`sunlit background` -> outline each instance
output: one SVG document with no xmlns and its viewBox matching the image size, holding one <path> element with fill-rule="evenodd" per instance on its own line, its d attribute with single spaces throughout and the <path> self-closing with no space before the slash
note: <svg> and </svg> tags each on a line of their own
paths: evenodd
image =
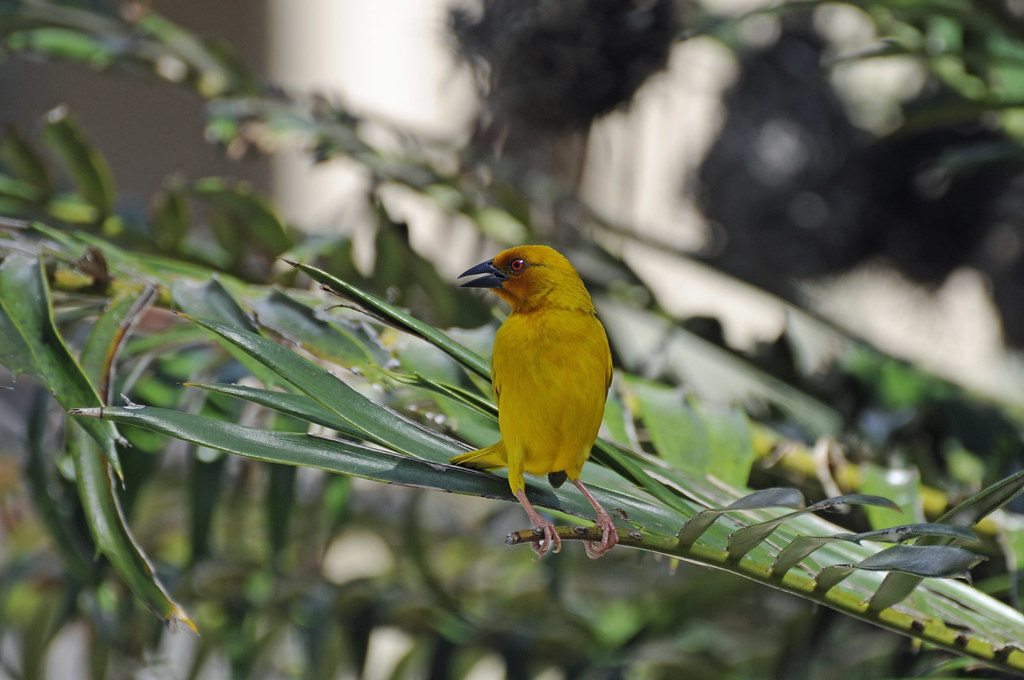
<svg viewBox="0 0 1024 680">
<path fill-rule="evenodd" d="M 708 246 L 713 228 L 699 207 L 698 169 L 723 124 L 722 94 L 735 83 L 739 68 L 736 55 L 709 36 L 675 43 L 666 69 L 648 78 L 627 110 L 606 115 L 593 126 L 585 148 L 574 151 L 583 164 L 579 195 L 610 220 L 640 233 L 651 245 L 607 237 L 605 243 L 635 264 L 667 310 L 681 316 L 708 314 L 722 318 L 729 343 L 744 347 L 777 337 L 786 324 L 786 305 L 771 305 L 751 291 L 697 266 L 682 265 L 661 246 L 695 253 Z M 244 2 L 237 0 L 214 4 L 183 1 L 153 3 L 156 9 L 198 33 L 223 38 L 250 66 L 290 92 L 316 92 L 341 101 L 355 112 L 379 118 L 430 138 L 464 144 L 480 111 L 470 71 L 456 60 L 454 42 L 445 25 L 449 2 L 392 0 L 368 3 L 345 0 Z M 307 231 L 358 230 L 359 216 L 351 213 L 351 193 L 366 190 L 358 167 L 339 161 L 313 167 L 300 148 L 241 163 L 226 160 L 195 133 L 204 123 L 200 106 L 164 88 L 85 73 L 79 67 L 12 62 L 0 69 L 0 89 L 18 94 L 0 100 L 2 118 L 30 128 L 41 111 L 67 102 L 110 158 L 125 199 L 143 208 L 148 196 L 166 182 L 169 167 L 188 177 L 219 173 L 244 179 L 269 192 L 288 219 Z M 998 315 L 991 302 L 985 278 L 969 267 L 959 267 L 937 285 L 920 285 L 880 261 L 870 261 L 845 274 L 800 283 L 811 309 L 883 348 L 987 393 L 1015 399 L 1024 398 L 1020 361 L 1004 352 Z M 900 105 L 918 95 L 925 82 L 924 66 L 911 56 L 896 55 L 837 66 L 830 77 L 852 124 L 877 136 L 895 129 L 900 121 Z M 462 271 L 475 255 L 467 241 L 436 227 L 440 219 L 428 206 L 402 204 L 414 246 L 450 276 Z M 812 14 L 814 27 L 826 40 L 831 59 L 870 50 L 877 40 L 870 17 L 850 5 L 824 4 Z M 811 152 L 782 127 L 750 151 L 778 170 Z M 751 48 L 770 45 L 780 37 L 782 18 L 759 14 L 739 22 L 738 37 Z M 741 16 L 768 3 L 717 0 L 703 4 L 725 16 Z M 160 149 L 140 157 L 139 148 Z M 361 234 L 364 250 L 371 235 Z"/>
<path fill-rule="evenodd" d="M 604 223 L 589 236 L 625 260 L 671 316 L 718 318 L 724 345 L 741 351 L 772 343 L 789 329 L 814 334 L 818 317 L 888 353 L 989 397 L 1024 405 L 1024 377 L 1015 337 L 1008 348 L 990 274 L 966 261 L 917 277 L 887 257 L 871 255 L 831 268 L 769 258 L 730 259 L 745 233 L 723 227 L 723 214 L 746 218 L 762 205 L 751 195 L 773 184 L 786 189 L 792 180 L 857 146 L 824 150 L 784 115 L 758 120 L 756 96 L 732 110 L 754 109 L 751 120 L 731 119 L 728 100 L 750 72 L 738 52 L 711 33 L 673 42 L 665 69 L 655 69 L 629 103 L 599 118 L 588 130 L 518 137 L 497 125 L 478 91 L 481 75 L 457 57 L 459 46 L 448 25 L 453 0 L 233 0 L 215 3 L 153 0 L 152 8 L 195 33 L 224 40 L 248 67 L 288 93 L 321 95 L 370 120 L 363 131 L 383 148 L 401 143 L 396 129 L 443 146 L 464 147 L 472 142 L 557 178 L 565 190 L 595 210 Z M 242 180 L 270 198 L 286 221 L 310 233 L 351 234 L 357 263 L 368 276 L 375 262 L 375 228 L 364 200 L 371 178 L 360 163 L 335 159 L 314 165 L 307 150 L 286 140 L 269 155 L 235 153 L 205 142 L 203 102 L 140 76 L 115 77 L 74 64 L 13 59 L 0 64 L 0 120 L 28 131 L 38 127 L 41 113 L 66 103 L 110 162 L 126 209 L 144 215 L 149 197 L 175 179 L 225 176 Z M 836 139 L 882 138 L 901 127 L 903 106 L 928 92 L 929 70 L 918 56 L 897 53 L 858 60 L 880 46 L 871 15 L 849 3 L 822 3 L 791 27 L 785 13 L 755 12 L 768 4 L 754 0 L 703 0 L 702 9 L 732 23 L 729 36 L 752 60 L 786 41 L 789 28 L 814 34 L 836 110 L 808 118 L 825 127 L 844 124 Z M 385 188 L 388 215 L 409 225 L 409 243 L 455 285 L 455 276 L 525 230 L 515 223 L 496 223 L 493 239 L 481 239 L 477 227 L 409 190 Z M 396 537 L 354 527 L 325 546 L 323 569 L 326 581 L 341 585 L 389 572 L 403 555 L 390 544 Z M 389 679 L 414 641 L 398 626 L 375 630 L 363 678 Z M 823 233 L 843 196 L 830 203 L 813 189 L 791 192 L 786 215 L 809 236 Z M 81 677 L 87 633 L 81 628 L 65 631 L 54 643 L 47 678 Z M 489 502 L 430 494 L 418 500 L 422 514 L 457 524 L 489 512 Z M 404 490 L 356 483 L 363 512 L 376 503 L 402 505 Z M 159 651 L 163 659 L 194 653 L 196 639 L 179 634 L 165 638 Z M 993 233 L 979 251 L 1021 247 L 1018 224 Z M 496 655 L 482 658 L 467 678 L 514 677 Z M 497 537 L 520 526 L 522 518 L 503 515 L 487 529 Z M 667 561 L 651 567 L 652 584 L 677 578 Z M 738 156 L 758 186 L 724 182 L 739 172 Z M 715 645 L 692 629 L 681 645 L 699 649 Z M 615 572 L 599 565 L 595 578 L 600 587 L 615 587 Z M 199 678 L 227 677 L 226 661 L 207 666 Z M 572 595 L 585 604 L 601 590 L 591 582 Z M 139 677 L 185 677 L 160 667 L 145 669 Z M 1020 4 L 1005 3 L 1017 21 L 1024 21 Z M 549 680 L 573 676 L 551 670 L 536 676 Z M 640 583 L 626 589 L 649 598 Z M 718 221 L 706 208 L 717 199 Z M 740 282 L 747 266 L 754 284 Z M 757 603 L 748 599 L 745 611 L 757 611 Z"/>
</svg>

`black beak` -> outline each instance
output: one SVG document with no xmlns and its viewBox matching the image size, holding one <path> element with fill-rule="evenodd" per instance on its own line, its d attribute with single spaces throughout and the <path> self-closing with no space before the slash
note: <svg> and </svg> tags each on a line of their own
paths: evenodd
<svg viewBox="0 0 1024 680">
<path fill-rule="evenodd" d="M 501 288 L 504 281 L 508 281 L 508 277 L 500 270 L 493 266 L 493 259 L 477 265 L 462 273 L 458 278 L 480 274 L 489 274 L 485 276 L 462 283 L 460 287 Z"/>
</svg>

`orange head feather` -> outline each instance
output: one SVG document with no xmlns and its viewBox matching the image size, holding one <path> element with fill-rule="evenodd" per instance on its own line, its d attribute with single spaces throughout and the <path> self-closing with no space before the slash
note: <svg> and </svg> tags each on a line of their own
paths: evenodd
<svg viewBox="0 0 1024 680">
<path fill-rule="evenodd" d="M 487 275 L 461 284 L 465 287 L 490 288 L 511 306 L 513 313 L 525 313 L 544 308 L 560 308 L 577 309 L 593 313 L 594 308 L 592 300 L 577 272 L 565 257 L 549 246 L 527 245 L 507 249 L 493 258 L 466 271 L 460 277 L 479 274 Z"/>
</svg>

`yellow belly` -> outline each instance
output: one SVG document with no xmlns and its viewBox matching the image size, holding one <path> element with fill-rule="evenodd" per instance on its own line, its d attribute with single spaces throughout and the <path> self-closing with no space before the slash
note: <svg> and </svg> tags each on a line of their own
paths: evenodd
<svg viewBox="0 0 1024 680">
<path fill-rule="evenodd" d="M 603 416 L 611 365 L 607 339 L 600 323 L 593 315 L 574 310 L 550 310 L 529 315 L 511 315 L 499 330 L 495 340 L 492 371 L 499 408 L 499 425 L 507 453 L 510 484 L 514 491 L 522 487 L 522 472 L 540 475 L 564 470 L 571 479 L 577 479 L 598 433 Z"/>
</svg>

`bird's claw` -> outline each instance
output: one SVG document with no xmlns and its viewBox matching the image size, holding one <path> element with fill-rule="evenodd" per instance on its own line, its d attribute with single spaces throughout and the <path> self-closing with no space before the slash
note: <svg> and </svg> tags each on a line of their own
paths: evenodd
<svg viewBox="0 0 1024 680">
<path fill-rule="evenodd" d="M 615 526 L 609 515 L 605 514 L 598 516 L 596 524 L 602 531 L 602 538 L 600 542 L 585 542 L 584 545 L 587 555 L 592 559 L 596 559 L 601 557 L 613 548 L 618 543 L 618 534 Z"/>
<path fill-rule="evenodd" d="M 530 545 L 537 556 L 535 561 L 540 561 L 550 548 L 553 553 L 560 553 L 561 545 L 561 541 L 555 529 L 554 525 L 549 522 L 542 520 L 533 529 L 534 536 L 543 537 L 542 541 L 535 541 Z"/>
</svg>

